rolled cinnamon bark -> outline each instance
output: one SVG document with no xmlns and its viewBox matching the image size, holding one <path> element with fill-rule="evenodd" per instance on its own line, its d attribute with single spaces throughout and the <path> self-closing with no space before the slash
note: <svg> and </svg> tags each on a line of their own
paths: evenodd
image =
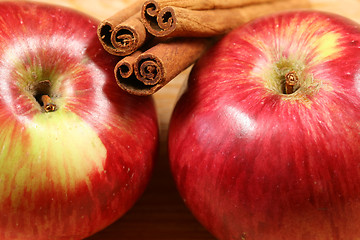
<svg viewBox="0 0 360 240">
<path fill-rule="evenodd" d="M 246 22 L 266 14 L 273 13 L 280 10 L 287 10 L 291 9 L 309 7 L 309 0 L 286 0 L 247 5 L 241 7 L 225 9 L 203 10 L 193 10 L 184 8 L 169 6 L 161 8 L 159 4 L 154 0 L 148 0 L 143 6 L 141 13 L 142 14 L 141 18 L 148 32 L 157 37 L 205 37 L 223 34 Z"/>
<path fill-rule="evenodd" d="M 129 55 L 141 47 L 146 41 L 149 37 L 145 27 L 142 22 L 140 16 L 140 11 L 138 13 L 132 16 L 128 19 L 115 27 L 111 35 L 111 42 L 114 47 L 114 55 L 123 56 Z"/>
<path fill-rule="evenodd" d="M 136 59 L 142 52 L 138 50 L 139 51 L 136 51 L 132 54 L 130 55 L 125 57 L 116 64 L 114 71 L 115 77 L 116 75 L 116 79 L 118 82 L 118 79 L 123 79 L 130 78 L 134 73 L 134 64 L 136 60 Z"/>
<path fill-rule="evenodd" d="M 160 89 L 180 73 L 196 61 L 206 50 L 214 40 L 210 39 L 198 38 L 194 39 L 188 38 L 178 38 L 174 39 L 170 39 L 164 42 L 159 43 L 140 54 L 138 51 L 120 61 L 114 71 L 118 85 L 124 90 L 132 94 L 139 95 L 151 95 Z"/>
<path fill-rule="evenodd" d="M 156 4 L 158 8 L 162 8 L 168 6 L 178 7 L 195 10 L 202 10 L 221 9 L 225 9 L 241 7 L 249 5 L 253 5 L 278 1 L 284 1 L 282 0 L 195 0 L 197 1 L 191 0 L 155 0 L 150 0 L 145 2 L 144 1 L 144 5 L 151 2 Z"/>
<path fill-rule="evenodd" d="M 134 51 L 138 48 L 143 44 L 145 40 L 147 35 L 146 30 L 141 22 L 141 16 L 140 11 L 144 0 L 138 0 L 131 5 L 119 11 L 112 16 L 102 21 L 99 25 L 97 31 L 98 37 L 101 43 L 105 50 L 111 54 L 115 55 L 124 56 L 129 54 Z"/>
</svg>

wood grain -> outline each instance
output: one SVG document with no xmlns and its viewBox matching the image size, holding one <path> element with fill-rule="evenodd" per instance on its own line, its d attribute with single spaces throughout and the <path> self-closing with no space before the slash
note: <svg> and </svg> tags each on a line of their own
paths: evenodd
<svg viewBox="0 0 360 240">
<path fill-rule="evenodd" d="M 169 169 L 166 146 L 167 130 L 170 117 L 182 86 L 186 80 L 190 71 L 190 67 L 178 76 L 164 88 L 154 94 L 159 119 L 161 140 L 160 147 L 160 152 L 152 179 L 147 189 L 143 195 L 135 205 L 127 214 L 107 228 L 91 237 L 85 240 L 177 240 L 215 240 L 196 220 L 185 206 L 177 192 Z M 39 1 L 71 7 L 91 15 L 101 20 L 110 16 L 122 8 L 126 7 L 132 0 L 37 0 Z M 327 11 L 343 15 L 360 23 L 360 0 L 311 0 L 314 8 L 320 10 Z"/>
</svg>

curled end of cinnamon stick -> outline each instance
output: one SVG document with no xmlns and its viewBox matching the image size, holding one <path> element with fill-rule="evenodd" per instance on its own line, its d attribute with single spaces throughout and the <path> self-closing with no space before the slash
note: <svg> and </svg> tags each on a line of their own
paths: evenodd
<svg viewBox="0 0 360 240">
<path fill-rule="evenodd" d="M 117 83 L 122 89 L 131 94 L 143 96 L 150 95 L 154 93 L 161 88 L 166 84 L 165 80 L 165 70 L 161 61 L 155 56 L 151 54 L 141 54 L 136 60 L 130 59 L 125 58 L 119 62 L 115 68 L 115 75 Z"/>
<path fill-rule="evenodd" d="M 124 61 L 120 61 L 115 67 L 114 71 L 116 78 L 116 79 L 129 78 L 133 73 L 133 65 L 128 62 Z"/>
<path fill-rule="evenodd" d="M 158 3 L 154 0 L 149 0 L 144 3 L 141 13 L 141 18 L 143 22 L 144 26 L 145 26 L 149 33 L 157 37 L 163 37 L 167 36 L 171 33 L 176 29 L 176 21 L 175 12 L 172 7 L 165 7 L 161 9 Z"/>
<path fill-rule="evenodd" d="M 115 29 L 114 33 L 111 38 L 113 45 L 117 47 L 125 50 L 131 48 L 132 45 L 134 45 L 137 39 L 136 35 L 136 31 L 135 33 L 134 30 L 126 26 L 123 26 L 116 29 Z"/>
<path fill-rule="evenodd" d="M 164 7 L 159 13 L 157 17 L 157 22 L 160 29 L 156 31 L 157 36 L 161 37 L 162 36 L 166 36 L 173 32 L 176 28 L 176 21 L 175 12 L 173 8 L 171 7 Z"/>
<path fill-rule="evenodd" d="M 158 3 L 154 0 L 148 0 L 143 3 L 142 10 L 141 12 L 142 16 L 153 17 L 153 18 L 157 16 L 160 10 L 160 7 Z"/>
<path fill-rule="evenodd" d="M 106 21 L 104 21 L 99 24 L 97 31 L 98 39 L 99 37 L 100 42 L 105 50 L 111 54 L 115 54 L 116 52 L 115 48 L 111 41 L 111 36 L 113 31 L 113 27 L 112 24 Z"/>
<path fill-rule="evenodd" d="M 146 30 L 144 26 L 139 18 L 134 17 L 129 19 L 125 22 L 116 26 L 113 31 L 110 38 L 111 44 L 115 47 L 116 55 L 120 56 L 124 56 L 129 55 L 141 47 L 145 42 L 147 38 L 147 34 Z"/>
<path fill-rule="evenodd" d="M 151 54 L 143 54 L 138 57 L 136 62 L 135 65 L 135 69 L 134 71 L 139 81 L 148 86 L 150 86 L 158 84 L 164 79 L 164 68 L 162 62 L 155 55 Z"/>
<path fill-rule="evenodd" d="M 125 57 L 119 61 L 116 65 L 114 69 L 114 73 L 116 77 L 117 80 L 123 78 L 130 78 L 131 76 L 134 72 L 134 64 L 136 60 L 136 58 L 143 52 L 139 51 L 136 51 L 130 55 Z"/>
</svg>

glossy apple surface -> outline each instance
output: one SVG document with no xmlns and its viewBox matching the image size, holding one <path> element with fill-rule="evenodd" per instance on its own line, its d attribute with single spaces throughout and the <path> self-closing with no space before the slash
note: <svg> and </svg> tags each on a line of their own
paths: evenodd
<svg viewBox="0 0 360 240">
<path fill-rule="evenodd" d="M 150 177 L 157 149 L 158 135 L 157 117 L 152 99 L 132 96 L 121 91 L 116 84 L 112 73 L 117 60 L 105 52 L 97 39 L 96 30 L 98 21 L 88 16 L 63 7 L 27 2 L 0 2 L 0 202 L 0 240 L 82 239 L 102 229 L 123 215 L 134 203 L 142 193 Z M 55 111 L 45 113 L 39 95 L 47 95 L 56 106 Z"/>
<path fill-rule="evenodd" d="M 212 48 L 195 66 L 190 76 L 187 89 L 178 102 L 172 116 L 169 133 L 169 152 L 172 171 L 179 190 L 185 202 L 200 222 L 220 240 L 360 240 L 360 38 L 360 25 L 337 15 L 311 11 L 297 11 L 260 18 L 233 31 Z M 287 73 L 295 73 L 298 80 L 292 92 L 285 93 Z"/>
</svg>

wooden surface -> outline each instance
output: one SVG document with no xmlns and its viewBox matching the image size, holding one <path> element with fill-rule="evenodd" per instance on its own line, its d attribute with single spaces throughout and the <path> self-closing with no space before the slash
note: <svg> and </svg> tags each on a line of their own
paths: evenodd
<svg viewBox="0 0 360 240">
<path fill-rule="evenodd" d="M 107 228 L 86 240 L 196 240 L 214 240 L 214 238 L 200 225 L 186 208 L 177 192 L 169 170 L 166 148 L 166 140 L 168 123 L 180 89 L 187 77 L 191 69 L 187 69 L 169 84 L 154 95 L 159 118 L 161 140 L 160 147 L 160 153 L 151 182 L 143 195 L 131 210 L 120 219 Z M 101 20 L 107 18 L 134 0 L 39 0 L 74 8 L 91 15 Z M 360 0 L 312 0 L 313 8 L 320 10 L 328 11 L 340 14 L 350 18 L 360 23 Z"/>
</svg>

